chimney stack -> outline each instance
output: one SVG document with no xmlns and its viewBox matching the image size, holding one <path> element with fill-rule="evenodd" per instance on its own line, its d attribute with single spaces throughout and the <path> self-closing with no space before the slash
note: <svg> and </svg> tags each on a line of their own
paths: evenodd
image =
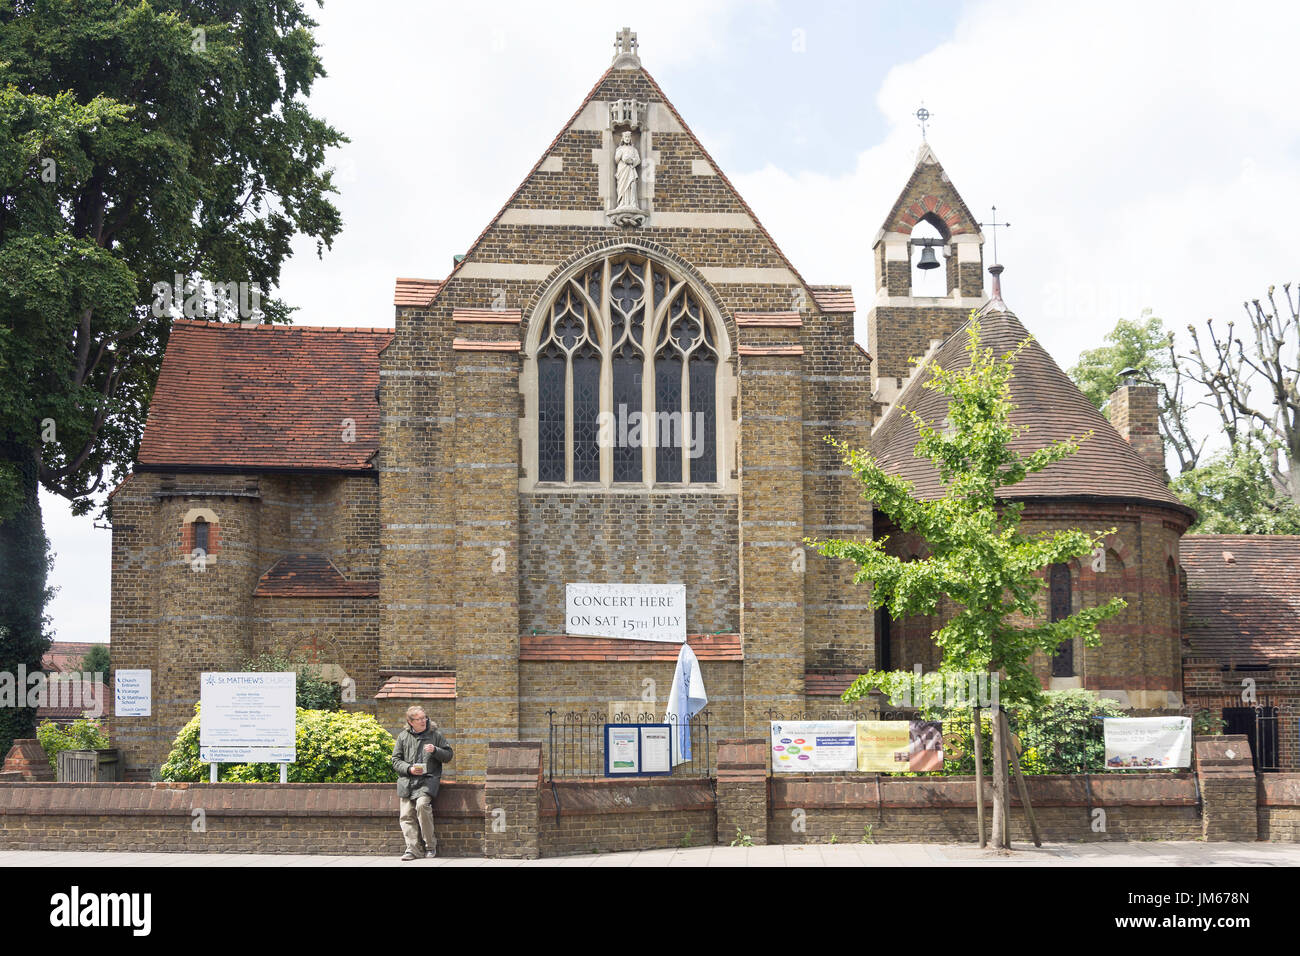
<svg viewBox="0 0 1300 956">
<path fill-rule="evenodd" d="M 1110 397 L 1109 405 L 1111 424 L 1163 481 L 1167 480 L 1163 441 L 1159 430 L 1158 415 L 1158 394 L 1156 386 L 1139 382 L 1137 369 L 1126 369 L 1122 374 L 1121 384 Z"/>
</svg>

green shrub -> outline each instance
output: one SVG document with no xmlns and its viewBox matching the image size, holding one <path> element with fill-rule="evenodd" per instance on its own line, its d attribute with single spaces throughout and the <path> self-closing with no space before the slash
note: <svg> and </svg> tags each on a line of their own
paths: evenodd
<svg viewBox="0 0 1300 956">
<path fill-rule="evenodd" d="M 1021 769 L 1026 774 L 1060 774 L 1104 772 L 1104 743 L 1098 718 L 1126 716 L 1115 701 L 1100 698 L 1092 691 L 1074 689 L 1043 692 L 1039 706 L 1008 712 L 1009 726 L 1020 742 Z M 973 775 L 975 771 L 971 710 L 952 709 L 930 718 L 943 720 L 945 757 L 943 775 Z M 992 712 L 985 708 L 981 713 L 984 766 L 985 773 L 992 773 Z"/>
<path fill-rule="evenodd" d="M 288 766 L 288 781 L 295 782 L 394 782 L 397 778 L 390 762 L 395 738 L 369 714 L 298 708 L 296 727 L 296 762 Z M 205 781 L 209 779 L 209 766 L 199 760 L 199 705 L 195 705 L 195 715 L 178 734 L 170 754 L 160 771 L 161 779 L 168 781 Z M 271 763 L 253 764 L 221 764 L 219 780 L 231 782 L 278 782 L 280 765 Z"/>
<path fill-rule="evenodd" d="M 52 768 L 57 776 L 57 755 L 64 750 L 82 750 L 105 749 L 110 746 L 109 739 L 98 721 L 80 718 L 67 728 L 47 720 L 38 726 L 36 732 L 37 738 L 46 754 Z"/>
<path fill-rule="evenodd" d="M 297 676 L 296 685 L 296 707 L 309 710 L 341 710 L 341 689 L 339 685 L 323 678 L 319 669 L 302 655 L 292 656 L 270 653 L 265 653 L 243 660 L 240 670 L 250 672 L 295 672 Z"/>
</svg>

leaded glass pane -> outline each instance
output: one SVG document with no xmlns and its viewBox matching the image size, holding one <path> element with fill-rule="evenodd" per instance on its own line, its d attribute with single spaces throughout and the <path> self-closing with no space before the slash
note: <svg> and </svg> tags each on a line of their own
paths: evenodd
<svg viewBox="0 0 1300 956">
<path fill-rule="evenodd" d="M 691 356 L 688 362 L 691 406 L 692 454 L 690 465 L 690 479 L 692 483 L 712 483 L 717 480 L 716 441 L 716 356 L 707 352 L 698 352 Z"/>
<path fill-rule="evenodd" d="M 680 356 L 675 351 L 665 350 L 655 361 L 655 386 L 656 414 L 652 423 L 647 424 L 656 448 L 656 480 L 660 482 L 672 482 L 679 483 L 683 481 L 682 452 L 681 444 L 682 368 Z"/>
<path fill-rule="evenodd" d="M 543 352 L 538 360 L 538 481 L 566 481 L 565 436 L 565 361 L 556 347 Z"/>
<path fill-rule="evenodd" d="M 600 480 L 600 458 L 598 440 L 598 418 L 600 410 L 599 380 L 600 376 L 600 357 L 596 349 L 588 343 L 576 352 L 572 358 L 573 378 L 573 445 L 574 449 L 573 478 L 574 482 L 594 482 Z"/>
<path fill-rule="evenodd" d="M 638 425 L 642 406 L 642 387 L 643 361 L 638 350 L 625 348 L 626 357 L 615 357 L 612 362 L 613 384 L 613 415 L 614 427 L 612 457 L 614 482 L 642 482 L 642 437 L 633 427 Z"/>
</svg>

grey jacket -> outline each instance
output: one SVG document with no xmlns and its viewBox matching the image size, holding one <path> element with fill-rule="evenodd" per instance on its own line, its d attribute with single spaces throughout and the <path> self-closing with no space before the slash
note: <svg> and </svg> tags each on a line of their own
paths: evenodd
<svg viewBox="0 0 1300 956">
<path fill-rule="evenodd" d="M 422 792 L 427 792 L 432 799 L 438 792 L 443 764 L 453 759 L 453 749 L 431 719 L 427 724 L 423 733 L 417 734 L 412 731 L 409 725 L 400 732 L 396 740 L 392 758 L 392 765 L 399 778 L 397 784 L 399 796 L 406 799 L 414 799 Z M 425 763 L 426 775 L 419 777 L 409 775 L 409 768 L 416 763 Z M 425 754 L 424 746 L 430 743 L 434 748 L 433 752 Z"/>
</svg>

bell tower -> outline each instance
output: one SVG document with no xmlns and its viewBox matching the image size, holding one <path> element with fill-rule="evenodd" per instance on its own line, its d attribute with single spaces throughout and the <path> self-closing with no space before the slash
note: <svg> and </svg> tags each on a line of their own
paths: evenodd
<svg viewBox="0 0 1300 956">
<path fill-rule="evenodd" d="M 873 243 L 876 283 L 875 299 L 868 315 L 868 350 L 873 357 L 873 399 L 889 406 L 897 397 L 913 369 L 909 359 L 926 355 L 933 343 L 945 340 L 965 321 L 971 310 L 984 306 L 982 239 L 980 226 L 952 184 L 928 143 L 921 143 L 914 169 Z M 927 288 L 926 274 L 943 269 L 944 290 Z"/>
</svg>

